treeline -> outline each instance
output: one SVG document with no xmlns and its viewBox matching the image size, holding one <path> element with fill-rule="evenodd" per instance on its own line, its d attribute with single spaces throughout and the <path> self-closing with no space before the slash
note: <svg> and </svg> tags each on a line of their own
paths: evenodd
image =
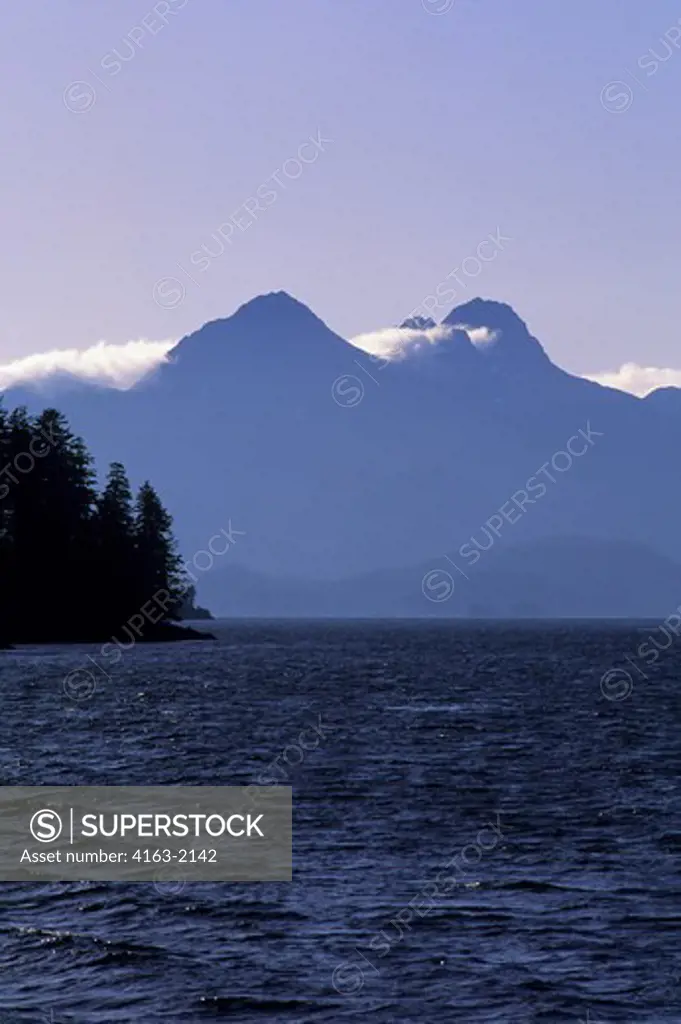
<svg viewBox="0 0 681 1024">
<path fill-rule="evenodd" d="M 178 618 L 185 593 L 171 529 L 172 521 L 151 484 L 144 482 L 134 500 L 123 465 L 112 463 L 103 490 L 98 489 L 93 460 L 83 441 L 72 433 L 64 416 L 53 408 L 31 417 L 23 407 L 9 413 L 0 406 L 0 638 L 3 642 L 104 641 L 135 615 L 143 619 L 142 633 L 152 633 L 154 620 Z M 165 594 L 161 610 L 156 617 L 139 616 L 140 609 L 160 593 Z"/>
</svg>

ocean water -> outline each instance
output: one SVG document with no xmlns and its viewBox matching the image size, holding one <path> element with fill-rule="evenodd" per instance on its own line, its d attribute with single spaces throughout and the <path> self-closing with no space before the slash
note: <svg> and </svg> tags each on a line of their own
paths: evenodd
<svg viewBox="0 0 681 1024">
<path fill-rule="evenodd" d="M 94 647 L 28 648 L 1 654 L 0 771 L 4 784 L 249 784 L 271 772 L 294 793 L 294 880 L 292 884 L 3 884 L 0 924 L 0 1022 L 233 1022 L 549 1022 L 681 1022 L 681 640 L 651 667 L 636 659 L 636 648 L 651 629 L 572 625 L 216 623 L 217 642 L 138 646 L 104 675 Z"/>
</svg>

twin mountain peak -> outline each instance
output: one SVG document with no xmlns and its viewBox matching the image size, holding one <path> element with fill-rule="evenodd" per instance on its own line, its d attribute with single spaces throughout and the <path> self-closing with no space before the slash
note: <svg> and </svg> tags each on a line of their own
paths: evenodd
<svg viewBox="0 0 681 1024">
<path fill-rule="evenodd" d="M 481 297 L 454 308 L 439 325 L 430 317 L 412 317 L 399 325 L 412 337 L 423 334 L 423 345 L 406 344 L 397 361 L 408 364 L 422 363 L 434 359 L 457 365 L 462 372 L 477 368 L 479 372 L 504 371 L 512 376 L 546 370 L 556 370 L 539 342 L 530 333 L 527 326 L 509 305 Z M 203 363 L 208 354 L 242 359 L 246 356 L 238 342 L 257 346 L 256 359 L 262 346 L 262 355 L 267 357 L 284 358 L 289 361 L 314 353 L 315 363 L 323 357 L 325 345 L 329 355 L 341 355 L 350 360 L 349 373 L 358 349 L 336 334 L 304 304 L 281 290 L 256 297 L 239 308 L 232 316 L 212 321 L 181 340 L 171 354 L 171 363 L 181 362 L 188 369 L 188 363 Z"/>
</svg>

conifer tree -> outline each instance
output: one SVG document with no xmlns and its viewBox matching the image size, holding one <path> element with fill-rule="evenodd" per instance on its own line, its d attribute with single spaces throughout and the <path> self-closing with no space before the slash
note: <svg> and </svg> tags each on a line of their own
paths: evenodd
<svg viewBox="0 0 681 1024">
<path fill-rule="evenodd" d="M 11 560 L 12 556 L 11 520 L 12 516 L 12 510 L 9 498 L 9 487 L 3 484 L 0 488 L 0 647 L 6 643 L 9 635 L 9 620 L 12 583 L 10 576 L 12 572 Z M 0 473 L 10 464 L 11 458 L 10 454 L 8 414 L 0 403 Z M 4 472 L 0 479 L 4 480 Z"/>
<path fill-rule="evenodd" d="M 167 611 L 170 618 L 179 617 L 184 590 L 179 576 L 180 560 L 176 553 L 174 540 L 172 534 L 172 519 L 162 504 L 154 488 L 147 480 L 139 489 L 135 509 L 135 530 L 137 557 L 139 564 L 138 572 L 141 583 L 144 600 L 148 601 L 160 590 L 166 590 L 176 598 L 175 602 Z"/>
<path fill-rule="evenodd" d="M 135 584 L 137 575 L 132 491 L 122 463 L 113 462 L 110 466 L 104 490 L 97 502 L 96 519 L 96 555 L 95 562 L 99 576 L 99 585 L 103 617 L 113 628 L 125 622 L 136 610 L 137 588 Z"/>
<path fill-rule="evenodd" d="M 97 497 L 92 459 L 82 440 L 73 434 L 64 416 L 55 409 L 47 409 L 31 423 L 32 442 L 29 449 L 34 461 L 27 461 L 28 469 L 25 480 L 40 526 L 38 536 L 33 538 L 33 553 L 36 574 L 41 579 L 40 594 L 44 608 L 49 611 L 56 632 L 61 634 L 73 627 L 69 623 L 77 612 L 82 623 L 84 616 L 96 618 L 97 611 L 89 607 L 85 597 L 96 584 L 94 573 L 94 511 Z"/>
<path fill-rule="evenodd" d="M 40 618 L 43 608 L 41 561 L 41 550 L 44 525 L 41 507 L 39 482 L 29 470 L 31 454 L 30 448 L 34 438 L 33 424 L 24 406 L 12 410 L 8 419 L 8 470 L 3 476 L 0 491 L 7 505 L 9 535 L 11 544 L 7 583 L 12 599 L 9 616 L 10 628 L 14 631 L 22 614 L 32 605 Z"/>
<path fill-rule="evenodd" d="M 178 616 L 182 591 L 170 519 L 153 487 L 145 482 L 134 505 L 130 486 L 123 464 L 112 462 L 102 494 L 97 493 L 93 461 L 83 441 L 73 434 L 63 414 L 52 408 L 33 418 L 21 407 L 7 414 L 0 404 L 0 643 L 109 639 L 159 591 L 168 591 L 177 598 L 165 611 L 165 618 Z"/>
</svg>

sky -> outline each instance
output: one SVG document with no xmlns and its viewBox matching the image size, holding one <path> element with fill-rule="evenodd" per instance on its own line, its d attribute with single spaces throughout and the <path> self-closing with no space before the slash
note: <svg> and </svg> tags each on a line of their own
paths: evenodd
<svg viewBox="0 0 681 1024">
<path fill-rule="evenodd" d="M 678 102 L 681 91 L 681 6 L 673 0 L 570 0 L 294 0 L 119 0 L 111 5 L 88 0 L 22 0 L 4 11 L 0 55 L 3 211 L 2 215 L 0 365 L 53 350 L 127 345 L 132 359 L 140 359 L 137 341 L 177 339 L 264 292 L 284 289 L 309 305 L 333 330 L 348 338 L 397 324 L 425 302 L 436 321 L 477 294 L 511 303 L 558 364 L 577 374 L 616 374 L 625 363 L 630 382 L 648 367 L 681 371 L 677 347 L 677 271 L 681 261 Z M 434 307 L 446 281 L 457 292 L 453 302 Z"/>
</svg>

